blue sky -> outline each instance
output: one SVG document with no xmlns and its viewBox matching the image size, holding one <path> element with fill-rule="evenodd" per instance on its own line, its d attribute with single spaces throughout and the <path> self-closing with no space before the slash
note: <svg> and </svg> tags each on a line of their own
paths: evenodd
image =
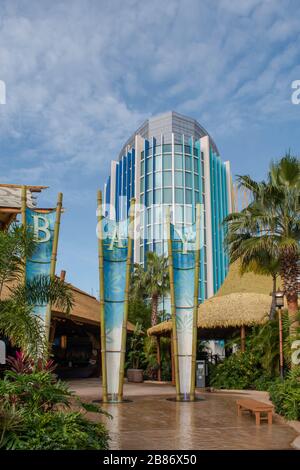
<svg viewBox="0 0 300 470">
<path fill-rule="evenodd" d="M 20 183 L 50 185 L 40 199 L 40 205 L 53 205 L 58 191 L 63 191 L 66 211 L 63 217 L 59 250 L 58 270 L 67 269 L 67 279 L 83 289 L 96 294 L 98 288 L 97 253 L 95 227 L 96 189 L 102 187 L 109 170 L 110 160 L 116 157 L 123 143 L 141 122 L 151 115 L 172 109 L 195 117 L 212 135 L 224 160 L 230 160 L 233 174 L 250 174 L 256 178 L 264 178 L 270 158 L 277 158 L 290 148 L 294 154 L 300 155 L 300 107 L 291 103 L 291 82 L 300 79 L 300 2 L 296 0 L 153 0 L 149 1 L 121 0 L 70 1 L 0 0 L 0 79 L 5 81 L 7 89 L 7 104 L 0 106 L 0 179 L 2 183 Z"/>
</svg>

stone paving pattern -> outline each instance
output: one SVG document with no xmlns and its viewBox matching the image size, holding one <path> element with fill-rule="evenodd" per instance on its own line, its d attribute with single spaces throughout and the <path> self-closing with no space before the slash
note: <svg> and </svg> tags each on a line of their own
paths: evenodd
<svg viewBox="0 0 300 470">
<path fill-rule="evenodd" d="M 242 395 L 238 393 L 208 392 L 198 394 L 204 400 L 193 403 L 180 403 L 167 400 L 168 397 L 174 397 L 175 389 L 171 385 L 145 384 L 125 384 L 124 391 L 124 396 L 129 398 L 132 402 L 113 405 L 101 405 L 113 416 L 113 420 L 108 420 L 102 416 L 90 414 L 91 419 L 99 419 L 106 422 L 112 440 L 110 444 L 110 449 L 135 450 L 141 449 L 152 450 L 177 450 L 194 449 L 198 450 L 261 449 L 291 449 L 291 444 L 298 434 L 279 417 L 274 415 L 272 427 L 262 420 L 261 426 L 256 426 L 254 417 L 247 413 L 238 418 L 236 408 L 236 399 Z M 92 401 L 101 398 L 101 385 L 98 379 L 70 381 L 71 388 L 83 399 L 87 401 Z"/>
</svg>

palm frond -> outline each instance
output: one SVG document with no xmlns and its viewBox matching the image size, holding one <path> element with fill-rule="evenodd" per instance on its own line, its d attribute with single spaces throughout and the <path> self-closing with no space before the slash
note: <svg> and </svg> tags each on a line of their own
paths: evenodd
<svg viewBox="0 0 300 470">
<path fill-rule="evenodd" d="M 20 348 L 26 354 L 33 358 L 40 358 L 45 356 L 47 352 L 47 345 L 43 323 L 39 317 L 33 314 L 32 308 L 27 305 L 25 305 L 10 299 L 10 300 L 0 302 L 0 330 L 3 336 L 9 338 L 13 345 Z"/>
<path fill-rule="evenodd" d="M 50 303 L 51 305 L 55 305 L 60 309 L 68 313 L 69 313 L 73 305 L 73 296 L 72 291 L 68 284 L 56 277 L 52 278 L 46 275 L 38 275 L 31 280 L 26 282 L 26 285 L 20 284 L 12 290 L 12 296 L 17 302 L 26 303 L 32 306 L 37 305 L 41 305 Z"/>
</svg>

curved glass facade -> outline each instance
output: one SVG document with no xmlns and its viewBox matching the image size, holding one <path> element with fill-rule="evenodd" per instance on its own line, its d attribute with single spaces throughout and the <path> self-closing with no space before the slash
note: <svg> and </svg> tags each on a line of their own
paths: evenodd
<svg viewBox="0 0 300 470">
<path fill-rule="evenodd" d="M 167 255 L 167 242 L 164 236 L 166 208 L 170 206 L 172 220 L 178 228 L 191 226 L 195 220 L 196 204 L 201 203 L 203 210 L 204 245 L 201 249 L 200 262 L 199 297 L 200 302 L 214 294 L 224 281 L 228 268 L 228 259 L 224 249 L 225 229 L 221 221 L 231 210 L 230 170 L 228 162 L 222 163 L 216 145 L 206 131 L 193 119 L 172 112 L 150 119 L 139 128 L 140 132 L 131 137 L 122 151 L 118 161 L 112 161 L 111 172 L 104 189 L 105 202 L 114 206 L 117 221 L 126 218 L 131 197 L 136 196 L 136 202 L 141 204 L 139 223 L 140 229 L 140 238 L 134 242 L 134 262 L 144 263 L 147 250 Z"/>
</svg>

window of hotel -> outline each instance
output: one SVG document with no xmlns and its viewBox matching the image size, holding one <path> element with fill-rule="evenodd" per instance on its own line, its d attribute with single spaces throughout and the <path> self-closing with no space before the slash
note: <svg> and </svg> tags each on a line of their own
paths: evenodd
<svg viewBox="0 0 300 470">
<path fill-rule="evenodd" d="M 198 175 L 194 175 L 194 189 L 199 190 L 199 177 Z"/>
<path fill-rule="evenodd" d="M 149 175 L 147 175 L 146 178 L 146 185 L 147 189 L 152 189 L 152 183 L 153 175 L 151 174 Z"/>
<path fill-rule="evenodd" d="M 184 201 L 184 196 L 183 189 L 179 188 L 176 188 L 175 191 L 175 203 L 177 203 L 182 204 Z"/>
<path fill-rule="evenodd" d="M 180 153 L 181 155 L 182 151 L 182 145 L 178 144 L 175 144 L 174 147 L 174 152 L 176 153 Z"/>
<path fill-rule="evenodd" d="M 186 199 L 186 204 L 192 204 L 192 192 L 191 190 L 187 190 L 185 191 Z"/>
<path fill-rule="evenodd" d="M 155 159 L 154 163 L 155 167 L 154 167 L 156 171 L 160 171 L 162 168 L 162 157 L 161 155 L 157 155 L 154 157 Z"/>
<path fill-rule="evenodd" d="M 148 173 L 152 172 L 153 166 L 152 161 L 152 157 L 148 157 L 146 162 L 147 168 L 147 173 Z"/>
<path fill-rule="evenodd" d="M 183 206 L 179 205 L 176 205 L 175 208 L 175 217 L 176 223 L 185 221 L 184 220 L 184 210 Z"/>
<path fill-rule="evenodd" d="M 157 172 L 154 174 L 155 182 L 155 187 L 157 188 L 162 186 L 162 172 Z"/>
<path fill-rule="evenodd" d="M 163 179 L 164 187 L 168 186 L 172 186 L 172 172 L 170 171 L 165 171 L 163 174 Z"/>
<path fill-rule="evenodd" d="M 152 211 L 152 208 L 148 208 L 147 211 L 147 221 L 146 219 L 147 225 L 149 225 L 151 224 Z"/>
<path fill-rule="evenodd" d="M 192 164 L 191 157 L 187 156 L 185 156 L 185 169 L 191 171 L 192 169 Z"/>
<path fill-rule="evenodd" d="M 155 200 L 154 202 L 158 204 L 161 204 L 162 202 L 162 193 L 160 189 L 158 190 L 156 189 L 154 193 L 155 194 L 154 198 L 155 196 Z"/>
<path fill-rule="evenodd" d="M 163 169 L 171 169 L 172 167 L 171 155 L 164 155 L 163 158 Z"/>
<path fill-rule="evenodd" d="M 182 155 L 175 155 L 175 169 L 183 169 L 183 160 Z"/>
<path fill-rule="evenodd" d="M 145 159 L 144 158 L 144 151 L 142 151 L 141 154 L 141 160 Z"/>
<path fill-rule="evenodd" d="M 172 151 L 172 145 L 170 144 L 166 144 L 164 145 L 163 146 L 163 153 L 171 153 Z"/>
<path fill-rule="evenodd" d="M 155 240 L 157 240 L 161 239 L 161 225 L 159 224 L 155 224 L 153 227 L 153 235 Z"/>
<path fill-rule="evenodd" d="M 172 189 L 164 189 L 163 192 L 163 197 L 164 201 L 162 201 L 166 204 L 171 204 L 172 202 Z"/>
<path fill-rule="evenodd" d="M 147 191 L 146 196 L 146 206 L 147 206 L 151 205 L 153 201 L 152 196 L 152 189 L 151 191 Z"/>
<path fill-rule="evenodd" d="M 191 149 L 190 145 L 186 145 L 184 146 L 185 152 L 186 153 L 190 154 L 191 153 Z"/>
<path fill-rule="evenodd" d="M 183 186 L 183 172 L 175 171 L 175 186 Z"/>
<path fill-rule="evenodd" d="M 141 180 L 141 187 L 140 185 L 141 189 L 141 192 L 144 192 L 144 188 L 145 190 L 144 185 L 144 177 L 142 177 Z"/>
<path fill-rule="evenodd" d="M 194 223 L 193 222 L 193 215 L 192 206 L 185 206 L 185 223 L 190 224 Z M 190 192 L 191 194 L 191 191 Z"/>
<path fill-rule="evenodd" d="M 197 173 L 199 173 L 199 163 L 197 158 L 194 158 L 194 171 Z"/>
<path fill-rule="evenodd" d="M 195 191 L 195 202 L 196 204 L 200 202 L 199 199 L 199 192 L 197 191 Z"/>
<path fill-rule="evenodd" d="M 141 164 L 141 176 L 145 175 L 144 174 L 144 161 L 142 161 Z"/>
<path fill-rule="evenodd" d="M 192 174 L 187 172 L 185 172 L 185 185 L 190 188 L 192 187 Z"/>
<path fill-rule="evenodd" d="M 163 253 L 163 247 L 161 242 L 156 242 L 155 245 L 155 250 L 156 252 L 160 257 Z"/>
</svg>

